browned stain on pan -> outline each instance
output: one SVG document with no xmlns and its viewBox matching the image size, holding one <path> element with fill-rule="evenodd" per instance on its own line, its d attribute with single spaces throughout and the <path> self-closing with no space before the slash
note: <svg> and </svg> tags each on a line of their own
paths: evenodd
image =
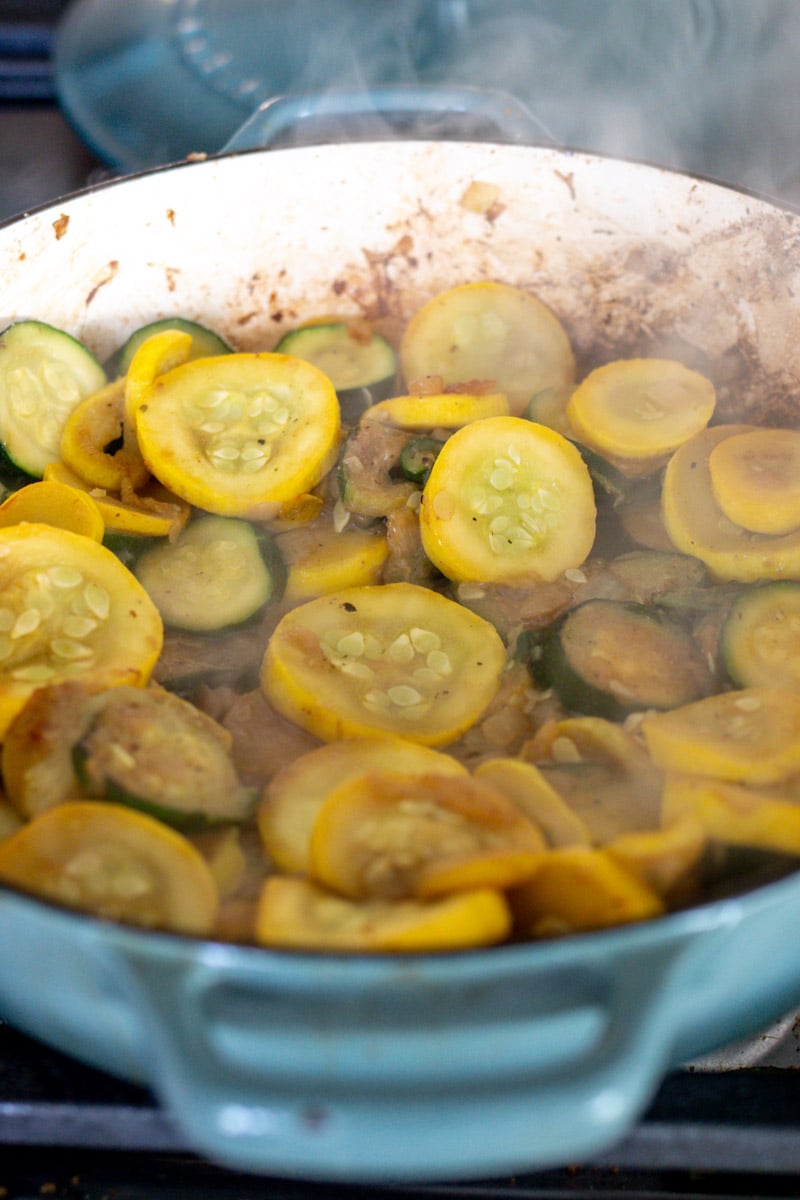
<svg viewBox="0 0 800 1200">
<path fill-rule="evenodd" d="M 85 307 L 89 308 L 95 298 L 102 288 L 106 286 L 113 281 L 119 269 L 119 260 L 111 260 L 108 264 L 104 275 L 92 288 L 87 295 L 85 302 Z"/>
</svg>

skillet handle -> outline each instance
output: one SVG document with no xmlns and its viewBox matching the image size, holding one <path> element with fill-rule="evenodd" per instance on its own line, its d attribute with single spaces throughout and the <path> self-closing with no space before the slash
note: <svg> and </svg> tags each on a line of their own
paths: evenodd
<svg viewBox="0 0 800 1200">
<path fill-rule="evenodd" d="M 348 140 L 357 134 L 386 136 L 398 121 L 434 131 L 433 136 L 447 136 L 449 123 L 481 130 L 485 140 L 488 126 L 495 140 L 548 145 L 555 145 L 551 134 L 520 100 L 505 92 L 474 87 L 450 85 L 398 85 L 375 86 L 364 90 L 290 93 L 272 98 L 262 104 L 233 135 L 223 148 L 223 152 L 272 147 L 290 134 L 292 142 Z M 307 136 L 316 125 L 317 136 Z"/>
<path fill-rule="evenodd" d="M 578 962 L 545 956 L 544 965 L 499 957 L 490 973 L 475 959 L 417 964 L 353 961 L 346 966 L 304 956 L 227 957 L 221 947 L 187 962 L 146 952 L 127 954 L 126 966 L 150 1049 L 154 1088 L 194 1151 L 236 1169 L 351 1182 L 481 1177 L 587 1161 L 615 1145 L 637 1122 L 670 1064 L 677 1026 L 686 1016 L 685 944 L 637 940 L 634 951 L 591 951 Z"/>
</svg>

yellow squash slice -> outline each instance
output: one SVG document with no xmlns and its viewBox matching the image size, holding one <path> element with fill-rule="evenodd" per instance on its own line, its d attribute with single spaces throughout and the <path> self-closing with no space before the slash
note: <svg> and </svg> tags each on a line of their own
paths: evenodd
<svg viewBox="0 0 800 1200">
<path fill-rule="evenodd" d="M 34 523 L 0 529 L 0 740 L 35 688 L 75 677 L 94 687 L 146 684 L 162 648 L 163 630 L 160 614 L 143 588 L 112 552 L 83 535 Z"/>
<path fill-rule="evenodd" d="M 201 853 L 185 838 L 150 817 L 113 804 L 78 801 L 63 804 L 43 814 L 0 842 L 0 881 L 51 901 L 107 918 L 180 933 L 202 935 L 211 931 L 218 907 L 218 893 L 214 878 Z"/>
<path fill-rule="evenodd" d="M 504 940 L 510 931 L 511 916 L 507 901 L 500 893 L 490 889 L 476 889 L 428 901 L 354 901 L 333 894 L 306 880 L 274 875 L 266 881 L 259 902 L 255 925 L 255 939 L 264 946 L 306 950 L 387 953 L 414 953 L 446 951 L 493 945 Z"/>
<path fill-rule="evenodd" d="M 505 395 L 496 393 L 479 394 L 457 393 L 407 395 L 390 398 L 372 406 L 363 414 L 363 419 L 379 420 L 409 431 L 420 431 L 434 429 L 456 430 L 474 421 L 493 417 L 509 415 L 509 405 Z"/>
<path fill-rule="evenodd" d="M 480 764 L 474 772 L 475 779 L 501 793 L 518 806 L 541 829 L 550 847 L 591 844 L 591 835 L 585 823 L 548 782 L 542 773 L 534 764 L 511 758 L 491 758 Z"/>
<path fill-rule="evenodd" d="M 353 777 L 330 793 L 321 806 L 313 826 L 310 845 L 311 873 L 316 881 L 349 898 L 426 899 L 452 892 L 487 887 L 503 890 L 530 877 L 547 849 L 544 839 L 535 825 L 510 800 L 474 779 L 442 775 L 418 775 L 380 771 Z"/>
<path fill-rule="evenodd" d="M 133 488 L 139 487 L 149 478 L 149 472 L 133 439 L 123 440 L 125 394 L 126 380 L 120 377 L 86 398 L 70 413 L 63 428 L 61 440 L 61 457 L 68 468 L 91 486 L 116 491 L 127 485 Z M 117 445 L 115 452 L 108 448 Z"/>
<path fill-rule="evenodd" d="M 469 424 L 449 438 L 437 457 L 424 488 L 420 522 L 424 549 L 430 560 L 449 578 L 457 581 L 514 582 L 553 581 L 567 569 L 580 567 L 594 543 L 596 510 L 591 476 L 577 449 L 555 430 L 515 417 L 499 417 Z"/>
<path fill-rule="evenodd" d="M 574 380 L 575 362 L 568 335 L 551 309 L 530 293 L 505 284 L 487 281 L 463 284 L 436 295 L 417 311 L 406 328 L 400 347 L 401 369 L 408 385 L 425 376 L 439 376 L 445 385 L 468 384 L 472 380 L 492 381 L 496 391 L 506 395 L 512 412 L 522 414 L 533 396 L 547 388 L 568 385 Z"/>
<path fill-rule="evenodd" d="M 609 458 L 622 470 L 630 466 L 634 475 L 657 469 L 670 453 L 707 425 L 714 411 L 716 399 L 715 387 L 706 377 L 671 359 L 644 358 L 611 362 L 592 371 L 573 392 L 567 404 L 567 416 L 576 438 L 598 453 Z"/>
<path fill-rule="evenodd" d="M 737 782 L 763 784 L 779 782 L 800 771 L 800 693 L 790 689 L 763 687 L 721 693 L 671 711 L 646 717 L 641 727 L 652 759 L 665 770 Z"/>
<path fill-rule="evenodd" d="M 330 521 L 310 523 L 280 534 L 277 540 L 279 550 L 287 569 L 287 580 L 283 595 L 290 601 L 306 600 L 350 587 L 379 583 L 382 568 L 388 554 L 388 544 L 385 536 L 367 529 L 353 528 L 337 532 Z"/>
<path fill-rule="evenodd" d="M 338 447 L 340 420 L 338 397 L 330 380 L 312 364 L 284 354 L 232 354 L 190 361 L 156 378 L 137 403 L 135 429 L 141 453 L 151 472 L 167 487 L 189 503 L 217 514 L 263 519 L 277 516 L 283 506 L 314 488 L 333 464 Z"/>
<path fill-rule="evenodd" d="M 103 539 L 105 526 L 99 506 L 89 494 L 51 480 L 43 480 L 27 485 L 12 493 L 0 506 L 0 528 L 25 522 L 41 523 L 68 530 L 100 543 Z"/>
<path fill-rule="evenodd" d="M 272 778 L 267 787 L 257 813 L 259 831 L 268 856 L 279 870 L 296 873 L 307 873 L 310 868 L 310 842 L 313 825 L 322 803 L 333 790 L 352 779 L 372 770 L 387 770 L 412 774 L 433 773 L 467 777 L 467 769 L 455 758 L 405 739 L 388 737 L 341 739 L 312 750 L 289 763 Z"/>
<path fill-rule="evenodd" d="M 613 860 L 640 879 L 658 894 L 666 899 L 672 898 L 691 876 L 701 859 L 709 841 L 709 835 L 702 822 L 693 815 L 681 816 L 672 811 L 663 813 L 666 823 L 664 828 L 626 834 L 609 843 L 605 849 Z"/>
<path fill-rule="evenodd" d="M 286 614 L 271 637 L 261 668 L 261 686 L 277 711 L 326 742 L 342 737 L 391 734 L 436 747 L 453 741 L 480 717 L 496 693 L 506 661 L 506 649 L 493 626 L 460 605 L 427 588 L 411 584 L 400 583 L 374 587 L 351 588 L 307 602 Z"/>
<path fill-rule="evenodd" d="M 23 818 L 30 819 L 66 800 L 82 797 L 75 775 L 72 749 L 84 732 L 87 722 L 87 708 L 95 690 L 78 679 L 71 679 L 36 689 L 10 724 L 3 739 L 0 759 L 3 780 L 9 801 Z"/>
<path fill-rule="evenodd" d="M 713 493 L 722 511 L 735 524 L 753 532 L 770 535 L 787 534 L 800 527 L 800 431 L 789 429 L 756 429 L 727 438 L 714 447 L 709 456 L 709 467 Z"/>
<path fill-rule="evenodd" d="M 721 509 L 714 494 L 710 466 L 710 455 L 728 439 L 752 432 L 753 426 L 721 425 L 708 428 L 683 445 L 671 458 L 664 475 L 662 495 L 662 514 L 667 531 L 675 547 L 702 560 L 718 579 L 751 582 L 762 580 L 800 577 L 800 530 L 774 535 L 756 533 L 733 523 Z"/>
<path fill-rule="evenodd" d="M 0 796 L 0 841 L 18 830 L 23 823 L 15 809 L 7 800 Z"/>
<path fill-rule="evenodd" d="M 748 846 L 790 855 L 800 855 L 800 805 L 790 799 L 782 800 L 770 794 L 762 794 L 757 790 L 719 780 L 677 774 L 668 776 L 665 783 L 663 802 L 663 814 L 665 822 L 693 821 L 701 826 L 707 838 L 728 845 Z"/>
<path fill-rule="evenodd" d="M 190 360 L 192 353 L 192 337 L 187 331 L 166 328 L 145 339 L 133 356 L 124 379 L 124 398 L 123 413 L 125 442 L 134 441 L 136 418 L 140 404 L 149 394 L 157 377 Z"/>
<path fill-rule="evenodd" d="M 663 914 L 664 905 L 657 893 L 633 873 L 621 865 L 604 850 L 575 846 L 553 850 L 543 858 L 534 877 L 511 892 L 510 897 L 516 927 L 522 936 L 532 938 L 556 936 L 601 929 L 653 918 Z"/>
<path fill-rule="evenodd" d="M 107 532 L 150 537 L 175 537 L 187 522 L 191 509 L 183 500 L 169 493 L 159 484 L 150 483 L 136 500 L 123 501 L 119 495 L 93 488 L 76 475 L 61 461 L 46 466 L 43 480 L 66 486 L 81 494 L 87 494 L 97 507 Z"/>
</svg>

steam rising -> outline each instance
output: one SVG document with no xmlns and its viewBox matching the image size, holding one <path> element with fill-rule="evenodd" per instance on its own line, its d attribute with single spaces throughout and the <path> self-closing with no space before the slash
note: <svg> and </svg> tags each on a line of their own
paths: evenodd
<svg viewBox="0 0 800 1200">
<path fill-rule="evenodd" d="M 800 6 L 793 0 L 404 0 L 297 0 L 291 4 L 226 4 L 213 22 L 211 5 L 195 3 L 199 19 L 182 23 L 183 54 L 204 70 L 207 82 L 239 102 L 243 117 L 260 103 L 285 91 L 367 88 L 384 82 L 452 82 L 506 90 L 525 102 L 557 144 L 642 159 L 709 175 L 789 198 L 800 193 L 800 70 Z"/>
</svg>

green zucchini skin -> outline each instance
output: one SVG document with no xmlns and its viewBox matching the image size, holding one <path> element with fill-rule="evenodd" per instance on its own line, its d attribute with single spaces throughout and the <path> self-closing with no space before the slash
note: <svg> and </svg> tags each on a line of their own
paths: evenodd
<svg viewBox="0 0 800 1200">
<path fill-rule="evenodd" d="M 354 426 L 368 408 L 393 394 L 397 384 L 397 355 L 387 340 L 374 332 L 365 341 L 354 338 L 347 322 L 327 322 L 303 327 L 286 333 L 275 347 L 276 352 L 293 355 L 315 364 L 329 376 L 337 392 L 342 419 L 346 426 Z"/>
<path fill-rule="evenodd" d="M 235 824 L 241 824 L 253 814 L 258 801 L 258 791 L 254 788 L 248 789 L 249 800 L 236 815 L 216 816 L 199 810 L 187 811 L 150 799 L 116 783 L 113 779 L 107 779 L 102 798 L 109 803 L 120 804 L 154 818 L 182 833 L 199 833 Z M 89 779 L 86 767 L 87 756 L 82 746 L 73 747 L 73 767 L 76 778 L 82 788 L 89 791 Z"/>
<path fill-rule="evenodd" d="M 187 333 L 192 337 L 192 347 L 191 358 L 208 357 L 231 353 L 232 349 L 225 340 L 213 331 L 198 323 L 181 317 L 168 317 L 151 322 L 134 331 L 120 348 L 116 350 L 105 363 L 105 368 L 109 378 L 125 375 L 136 352 L 145 340 L 156 334 L 168 330 L 175 330 Z"/>
<path fill-rule="evenodd" d="M 153 548 L 153 539 L 142 535 L 105 531 L 103 538 L 103 544 L 115 554 L 125 566 L 132 570 L 141 555 L 147 550 Z"/>
<path fill-rule="evenodd" d="M 14 323 L 0 332 L 0 442 L 3 454 L 0 470 L 5 476 L 41 479 L 46 466 L 60 458 L 61 431 L 70 413 L 82 400 L 105 385 L 108 379 L 103 368 L 87 347 L 71 334 L 40 321 L 28 320 Z"/>
<path fill-rule="evenodd" d="M 736 687 L 786 686 L 800 691 L 800 580 L 777 580 L 739 590 L 731 606 L 721 632 L 720 643 L 723 662 L 729 679 Z"/>
<path fill-rule="evenodd" d="M 356 338 L 347 322 L 329 322 L 306 326 L 286 333 L 275 347 L 276 352 L 293 355 L 317 366 L 327 374 L 340 396 L 359 389 L 377 390 L 393 384 L 397 374 L 397 359 L 394 350 L 385 338 L 374 332 L 367 338 Z"/>
<path fill-rule="evenodd" d="M 407 431 L 400 430 L 378 421 L 364 420 L 348 436 L 343 445 L 337 466 L 337 482 L 342 503 L 350 511 L 361 516 L 379 518 L 405 505 L 417 485 L 402 475 L 400 459 L 404 448 L 411 438 Z"/>
<path fill-rule="evenodd" d="M 0 445 L 0 493 L 0 502 L 13 492 L 33 482 L 37 482 L 38 477 L 23 470 L 10 458 L 4 446 Z"/>
<path fill-rule="evenodd" d="M 628 478 L 606 459 L 580 442 L 570 438 L 573 444 L 581 455 L 590 473 L 598 503 L 607 503 L 614 509 L 628 500 L 636 488 L 638 482 Z"/>
<path fill-rule="evenodd" d="M 673 708 L 712 693 L 715 684 L 709 666 L 688 632 L 663 612 L 635 602 L 591 599 L 572 608 L 556 621 L 533 650 L 532 670 L 537 683 L 552 688 L 570 711 L 620 720 L 633 711 Z"/>
<path fill-rule="evenodd" d="M 133 564 L 134 572 L 157 606 L 167 627 L 197 633 L 213 635 L 244 626 L 259 619 L 265 608 L 282 597 L 286 584 L 287 570 L 274 539 L 263 529 L 239 518 L 202 515 L 193 519 L 173 544 L 160 539 L 158 545 L 140 554 Z M 235 577 L 227 578 L 224 569 L 216 569 L 213 557 L 215 546 L 225 542 L 236 549 L 240 568 Z M 190 544 L 193 552 L 184 557 Z"/>
<path fill-rule="evenodd" d="M 215 722 L 181 698 L 160 690 L 113 689 L 95 700 L 81 735 L 71 748 L 72 767 L 79 785 L 86 796 L 134 808 L 186 833 L 242 822 L 252 815 L 257 799 L 257 790 L 241 784 L 230 757 L 224 735 Z"/>
<path fill-rule="evenodd" d="M 407 442 L 400 453 L 399 462 L 400 471 L 404 477 L 420 485 L 424 485 L 435 461 L 444 443 L 438 439 L 430 437 L 414 437 Z"/>
</svg>

